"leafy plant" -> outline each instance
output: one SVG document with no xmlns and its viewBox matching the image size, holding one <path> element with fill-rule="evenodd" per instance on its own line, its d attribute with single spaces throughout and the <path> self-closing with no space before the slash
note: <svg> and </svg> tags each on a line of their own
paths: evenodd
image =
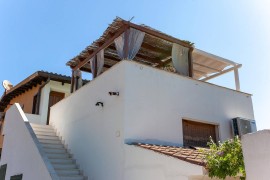
<svg viewBox="0 0 270 180">
<path fill-rule="evenodd" d="M 227 176 L 236 177 L 237 175 L 241 175 L 240 179 L 244 180 L 245 178 L 245 172 L 243 156 L 241 142 L 237 136 L 233 139 L 229 140 L 223 142 L 223 143 L 219 142 L 216 144 L 210 137 L 210 141 L 208 144 L 210 148 L 209 150 L 204 150 L 206 163 L 206 169 L 207 169 L 209 173 L 209 177 L 216 177 L 221 179 L 225 179 Z"/>
<path fill-rule="evenodd" d="M 191 46 L 192 46 L 194 45 L 195 44 L 187 40 L 182 40 L 183 42 Z"/>
</svg>

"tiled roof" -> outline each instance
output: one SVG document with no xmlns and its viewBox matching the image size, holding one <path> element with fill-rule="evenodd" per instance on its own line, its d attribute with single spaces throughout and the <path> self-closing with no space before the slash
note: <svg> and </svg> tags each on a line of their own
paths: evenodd
<svg viewBox="0 0 270 180">
<path fill-rule="evenodd" d="M 4 110 L 12 99 L 17 96 L 21 94 L 30 89 L 38 84 L 41 84 L 49 79 L 51 80 L 60 82 L 65 83 L 70 83 L 71 81 L 71 77 L 55 73 L 43 71 L 38 71 L 26 78 L 15 86 L 10 89 L 10 90 L 3 94 L 0 100 L 0 112 L 4 111 Z M 83 84 L 85 84 L 89 81 L 86 80 L 83 80 Z"/>
<path fill-rule="evenodd" d="M 201 150 L 205 148 L 187 148 L 172 146 L 153 145 L 149 144 L 136 143 L 134 145 L 139 147 L 157 152 L 162 154 L 176 158 L 190 163 L 202 166 L 205 166 L 206 164 L 204 160 L 204 156 L 202 151 Z"/>
</svg>

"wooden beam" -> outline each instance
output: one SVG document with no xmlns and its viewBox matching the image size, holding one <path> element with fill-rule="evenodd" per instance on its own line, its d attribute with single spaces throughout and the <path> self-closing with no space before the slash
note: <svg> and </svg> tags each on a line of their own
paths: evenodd
<svg viewBox="0 0 270 180">
<path fill-rule="evenodd" d="M 165 34 L 155 31 L 139 25 L 131 23 L 131 22 L 123 20 L 123 23 L 133 28 L 144 32 L 148 34 L 165 40 L 173 43 L 176 43 L 189 48 L 192 47 L 189 44 L 185 43 L 182 41 L 173 37 L 165 35 Z"/>
<path fill-rule="evenodd" d="M 151 63 L 158 63 L 158 64 L 162 63 L 160 59 L 158 58 L 152 58 L 138 53 L 135 57 L 136 57 L 146 60 L 144 61 L 149 61 Z M 114 46 L 112 45 L 107 48 L 112 52 L 117 54 L 117 53 Z M 110 58 L 111 57 L 107 58 L 110 59 Z"/>
<path fill-rule="evenodd" d="M 195 62 L 193 62 L 193 64 L 203 67 L 209 69 L 213 71 L 222 72 L 221 70 L 218 70 L 214 68 L 203 65 Z"/>
<path fill-rule="evenodd" d="M 207 74 L 204 72 L 198 70 L 194 70 L 195 73 L 197 73 L 202 76 L 207 77 Z"/>
<path fill-rule="evenodd" d="M 165 55 L 163 56 L 170 56 L 171 55 L 171 51 L 168 51 L 159 47 L 155 47 L 147 43 L 143 42 L 141 46 L 141 48 L 148 50 L 157 52 L 163 54 Z"/>
<path fill-rule="evenodd" d="M 152 58 L 144 55 L 138 54 L 137 53 L 136 57 L 143 59 L 146 61 L 151 62 L 149 63 L 154 63 L 161 64 L 162 63 L 159 58 Z"/>
<path fill-rule="evenodd" d="M 81 67 L 80 70 L 86 72 L 91 73 L 91 69 L 89 68 Z"/>
<path fill-rule="evenodd" d="M 93 57 L 101 50 L 106 48 L 112 44 L 116 38 L 120 36 L 121 34 L 127 30 L 129 26 L 127 25 L 122 26 L 110 39 L 109 39 L 102 45 L 95 50 L 94 51 L 94 52 L 78 64 L 74 67 L 73 66 L 73 70 L 80 69 L 82 67 Z"/>
<path fill-rule="evenodd" d="M 219 73 L 217 73 L 211 76 L 205 78 L 200 81 L 207 81 L 214 78 L 229 72 L 233 71 L 235 69 L 241 68 L 241 66 L 243 65 L 239 64 L 235 66 L 234 66 Z"/>
<path fill-rule="evenodd" d="M 104 59 L 107 59 L 119 62 L 120 61 L 122 60 L 120 59 L 118 59 L 112 56 L 104 55 Z"/>
<path fill-rule="evenodd" d="M 170 63 L 172 62 L 172 57 L 170 56 L 166 57 L 165 59 L 161 60 L 162 63 L 155 67 L 160 67 L 165 66 Z"/>
<path fill-rule="evenodd" d="M 162 39 L 173 43 L 176 43 L 189 48 L 191 47 L 190 45 L 178 39 L 164 34 L 148 28 L 138 25 L 132 23 L 128 21 L 123 20 L 123 23 L 133 28 L 144 32 L 148 34 Z"/>
<path fill-rule="evenodd" d="M 80 70 L 85 72 L 92 73 L 90 68 L 81 67 Z M 104 64 L 103 68 L 104 67 L 106 68 L 110 68 L 113 67 L 107 64 Z M 112 61 L 114 61 L 113 59 Z"/>
</svg>

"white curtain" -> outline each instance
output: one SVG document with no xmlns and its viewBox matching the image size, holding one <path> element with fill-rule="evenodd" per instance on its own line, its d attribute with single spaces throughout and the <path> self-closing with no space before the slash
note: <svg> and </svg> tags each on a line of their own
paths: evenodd
<svg viewBox="0 0 270 180">
<path fill-rule="evenodd" d="M 101 73 L 104 65 L 104 50 L 103 49 L 101 50 L 97 53 L 97 76 Z"/>
<path fill-rule="evenodd" d="M 104 51 L 103 49 L 101 50 L 97 53 L 96 57 L 95 57 L 91 58 L 90 61 L 91 71 L 94 76 L 95 73 L 97 77 L 100 73 L 101 74 L 104 64 Z M 95 64 L 95 58 L 97 59 L 97 65 L 96 65 Z M 97 72 L 96 74 L 95 67 L 95 66 L 97 67 Z"/>
<path fill-rule="evenodd" d="M 172 50 L 172 61 L 175 68 L 177 72 L 178 73 L 187 76 L 189 76 L 189 67 L 188 56 L 189 48 L 185 47 L 175 43 L 173 43 Z"/>
<path fill-rule="evenodd" d="M 121 59 L 128 59 L 132 60 L 135 57 L 139 50 L 143 41 L 145 34 L 145 33 L 135 29 L 131 28 L 129 29 L 128 44 L 128 53 L 126 57 L 125 58 L 124 51 L 124 46 L 125 38 L 128 38 L 126 37 L 125 36 L 125 32 L 120 35 L 119 37 L 114 40 L 115 44 L 118 54 Z"/>
<path fill-rule="evenodd" d="M 96 57 L 95 56 L 90 59 L 91 72 L 94 77 L 94 74 L 96 74 L 95 69 L 95 59 Z"/>
</svg>

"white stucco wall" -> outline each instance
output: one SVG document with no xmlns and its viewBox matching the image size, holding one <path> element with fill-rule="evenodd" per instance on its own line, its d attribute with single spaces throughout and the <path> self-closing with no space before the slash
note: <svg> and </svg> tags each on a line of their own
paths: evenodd
<svg viewBox="0 0 270 180">
<path fill-rule="evenodd" d="M 84 175 L 88 176 L 89 180 L 106 180 L 110 179 L 115 180 L 123 180 L 124 153 L 123 144 L 124 146 L 123 133 L 124 102 L 125 93 L 124 88 L 125 84 L 123 83 L 125 78 L 124 69 L 113 67 L 110 71 L 106 72 L 78 90 L 71 95 L 52 107 L 51 111 L 50 122 L 57 130 L 64 140 L 80 167 L 84 171 Z M 113 96 L 109 96 L 108 91 L 120 91 L 120 97 Z M 104 102 L 104 107 L 94 105 L 99 101 Z"/>
<path fill-rule="evenodd" d="M 5 124 L 3 134 L 5 135 L 4 142 L 0 164 L 7 164 L 7 168 L 5 180 L 9 180 L 11 176 L 21 174 L 23 174 L 23 179 L 28 180 L 36 180 L 40 179 L 45 180 L 50 180 L 52 179 L 36 146 L 27 128 L 25 123 L 28 121 L 21 108 L 19 104 L 15 103 L 7 112 L 5 118 Z"/>
<path fill-rule="evenodd" d="M 122 180 L 140 171 L 145 174 L 145 177 L 154 177 L 157 171 L 166 171 L 167 166 L 165 165 L 161 168 L 155 168 L 161 164 L 167 163 L 167 160 L 161 161 L 156 164 L 154 161 L 149 168 L 154 171 L 145 171 L 143 166 L 146 153 L 134 152 L 124 147 L 124 142 L 135 141 L 143 141 L 156 143 L 183 144 L 182 127 L 182 118 L 188 118 L 219 125 L 219 129 L 221 140 L 223 140 L 231 137 L 231 127 L 230 120 L 237 116 L 254 119 L 251 98 L 249 95 L 177 75 L 159 70 L 130 61 L 122 61 L 71 95 L 52 107 L 51 112 L 50 123 L 57 129 L 58 133 L 62 136 L 84 173 L 91 179 L 105 180 L 110 179 L 115 179 Z M 120 92 L 120 96 L 109 96 L 108 91 L 116 91 Z M 142 160 L 136 161 L 129 156 L 137 156 L 141 155 Z M 94 105 L 99 101 L 104 102 L 104 107 L 98 107 Z M 128 167 L 139 163 L 138 169 Z M 197 171 L 193 171 L 194 175 L 197 175 Z M 144 177 L 138 176 L 139 180 Z"/>
<path fill-rule="evenodd" d="M 269 180 L 270 178 L 270 170 L 269 172 L 270 164 L 270 130 L 264 130 L 242 136 L 241 142 L 242 140 L 242 144 L 244 159 L 246 172 L 247 180 Z"/>
<path fill-rule="evenodd" d="M 41 92 L 40 109 L 40 114 L 41 118 L 40 120 L 40 124 L 46 124 L 47 122 L 48 107 L 49 99 L 49 95 L 51 91 L 53 91 L 65 93 L 65 97 L 69 96 L 70 94 L 70 84 L 64 83 L 63 85 L 61 82 L 53 81 L 51 80 L 50 82 L 43 87 Z"/>
<path fill-rule="evenodd" d="M 219 125 L 219 136 L 222 141 L 232 137 L 231 126 L 231 119 L 237 117 L 241 117 L 249 119 L 254 119 L 252 103 L 250 95 L 207 83 L 202 82 L 186 77 L 170 73 L 147 66 L 141 65 L 134 62 L 124 62 L 126 70 L 125 87 L 125 138 L 129 141 L 137 140 L 156 143 L 156 142 L 181 145 L 183 144 L 182 123 L 182 119 L 189 119 Z"/>
<path fill-rule="evenodd" d="M 199 175 L 203 175 L 203 167 L 196 165 L 165 155 L 131 145 L 124 145 L 125 153 L 125 159 L 124 180 L 190 180 L 190 176 Z"/>
</svg>

